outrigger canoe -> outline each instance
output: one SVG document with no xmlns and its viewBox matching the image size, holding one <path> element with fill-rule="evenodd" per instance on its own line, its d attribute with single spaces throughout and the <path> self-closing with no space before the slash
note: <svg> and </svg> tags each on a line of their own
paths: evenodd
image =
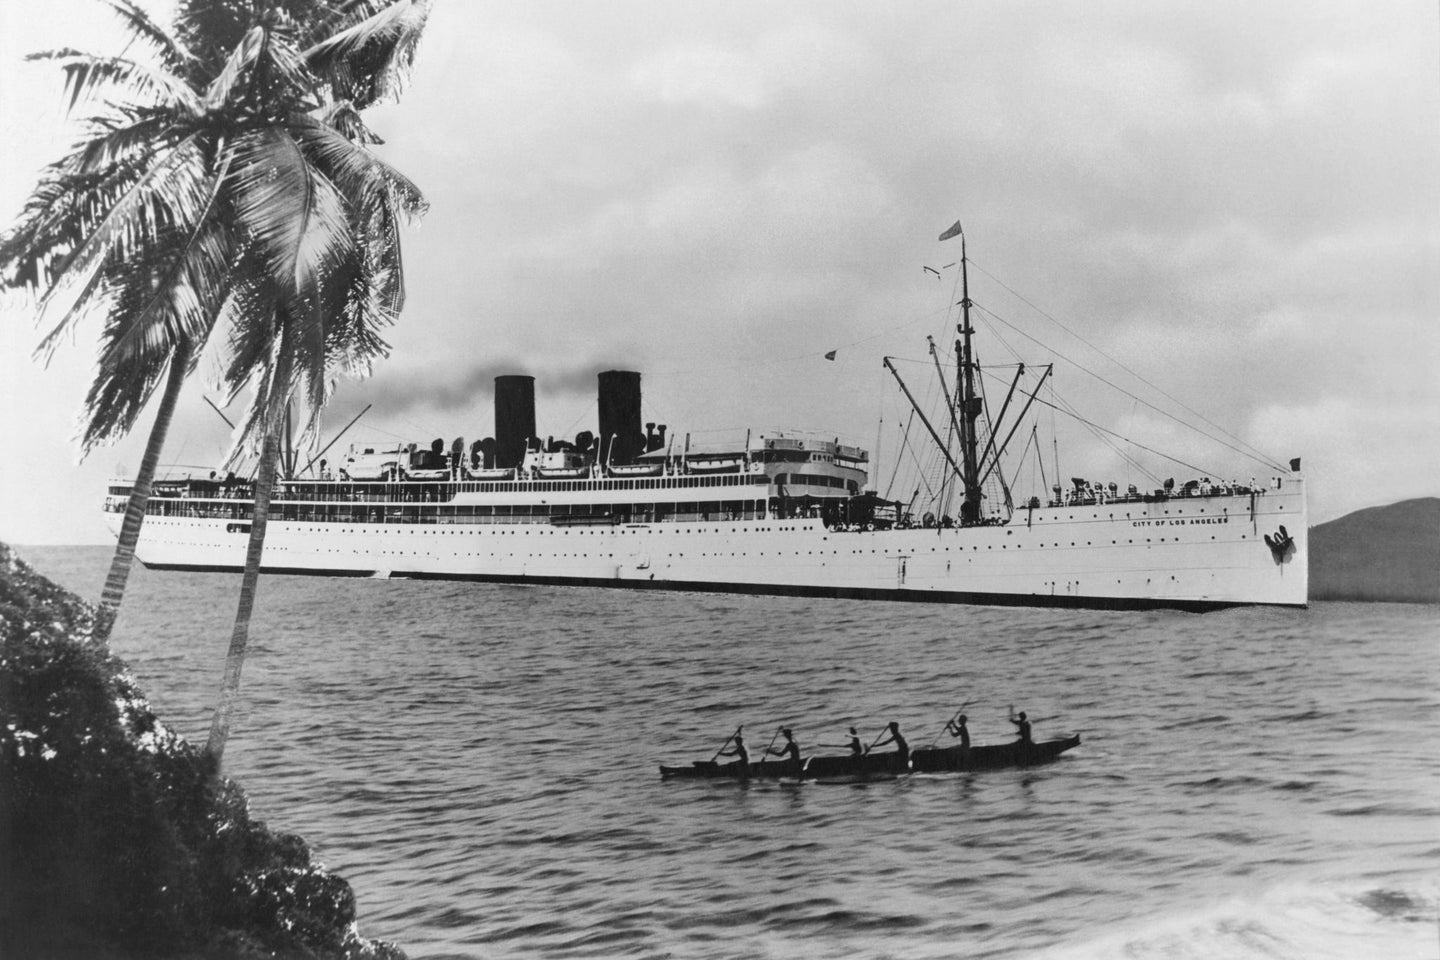
<svg viewBox="0 0 1440 960">
<path fill-rule="evenodd" d="M 1081 736 L 1077 735 L 1029 744 L 1018 741 L 1002 744 L 964 747 L 920 748 L 911 751 L 908 764 L 901 762 L 898 752 L 893 751 L 856 756 L 815 756 L 804 759 L 798 764 L 789 759 L 752 762 L 743 772 L 738 762 L 695 761 L 689 766 L 660 766 L 663 779 L 854 779 L 892 777 L 912 772 L 963 772 L 1035 766 L 1053 761 L 1063 753 L 1079 745 Z"/>
</svg>

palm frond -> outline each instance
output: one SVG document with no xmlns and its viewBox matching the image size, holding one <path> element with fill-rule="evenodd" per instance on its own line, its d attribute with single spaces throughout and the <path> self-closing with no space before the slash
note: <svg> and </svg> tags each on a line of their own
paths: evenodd
<svg viewBox="0 0 1440 960">
<path fill-rule="evenodd" d="M 324 377 L 329 365 L 328 335 L 331 325 L 331 315 L 323 295 L 323 278 L 315 277 L 316 281 L 283 303 L 279 312 L 283 325 L 280 335 L 291 375 L 292 390 L 302 393 L 313 408 L 323 407 L 327 394 L 324 387 Z M 333 266 L 326 271 L 326 277 L 334 270 Z"/>
<path fill-rule="evenodd" d="M 271 281 L 281 289 L 290 290 L 294 288 L 296 252 L 306 231 L 306 218 L 309 212 L 311 183 L 298 148 L 283 131 L 265 127 L 242 134 L 233 144 L 234 160 L 229 176 L 231 183 L 227 188 L 237 222 L 246 232 L 255 254 L 266 264 Z"/>
<path fill-rule="evenodd" d="M 202 236 L 190 246 L 190 256 L 180 263 L 173 255 L 167 263 L 163 255 L 153 264 L 130 264 L 123 277 L 126 289 L 107 288 L 109 310 L 102 337 L 96 375 L 87 396 L 81 455 L 87 455 L 94 446 L 128 433 L 183 343 L 193 347 L 182 352 L 192 370 L 216 310 L 225 299 L 228 274 L 222 268 L 227 251 L 216 237 Z M 224 233 L 224 224 L 210 219 L 205 233 Z M 190 329 L 189 324 L 201 324 L 201 331 Z M 209 318 L 195 315 L 209 311 Z"/>
<path fill-rule="evenodd" d="M 264 438 L 265 428 L 271 408 L 269 388 L 271 382 L 264 374 L 266 367 L 261 364 L 252 380 L 242 386 L 252 388 L 251 395 L 243 407 L 232 431 L 230 446 L 222 461 L 228 470 L 243 459 L 252 458 L 257 455 Z"/>
<path fill-rule="evenodd" d="M 393 208 L 385 207 L 377 211 L 377 218 L 384 231 L 385 241 L 383 248 L 377 250 L 374 266 L 376 294 L 387 316 L 398 319 L 406 299 L 403 261 L 398 218 L 393 215 Z"/>
<path fill-rule="evenodd" d="M 273 287 L 261 267 L 243 271 L 224 306 L 221 322 L 227 329 L 227 347 L 218 385 L 224 392 L 224 406 L 228 406 L 248 390 L 249 394 L 232 431 L 230 447 L 224 459 L 229 466 L 248 454 L 253 455 L 263 437 L 263 427 L 269 406 L 270 376 L 283 330 L 280 318 L 280 309 L 273 297 Z"/>
<path fill-rule="evenodd" d="M 150 276 L 136 276 L 137 283 L 146 287 L 133 299 L 120 323 L 106 329 L 100 363 L 102 370 L 119 372 L 136 365 L 143 366 L 151 356 L 169 354 L 181 340 L 189 340 L 197 352 L 204 345 L 227 294 L 230 277 L 228 268 L 233 249 L 231 230 L 223 221 L 206 217 Z"/>
<path fill-rule="evenodd" d="M 294 391 L 295 381 L 292 368 L 294 326 L 283 305 L 276 304 L 268 337 L 254 339 L 253 345 L 258 348 L 254 362 L 243 371 L 244 376 L 233 381 L 234 395 L 247 387 L 251 388 L 251 394 L 232 434 L 232 445 L 226 459 L 230 463 L 247 454 L 254 455 L 270 428 L 284 413 Z"/>
<path fill-rule="evenodd" d="M 67 280 L 88 276 L 98 265 L 101 258 L 112 256 L 120 263 L 148 259 L 147 249 L 159 243 L 160 231 L 177 221 L 192 222 L 184 212 L 207 195 L 205 156 L 198 135 L 192 135 L 161 157 L 115 200 L 74 250 L 49 267 L 53 279 L 39 303 L 40 318 L 58 292 L 67 286 Z M 66 327 L 77 314 L 72 309 L 56 329 L 56 333 Z"/>
<path fill-rule="evenodd" d="M 157 362 L 127 368 L 122 375 L 112 370 L 103 370 L 98 373 L 87 392 L 85 407 L 87 413 L 81 439 L 83 452 L 87 453 L 96 446 L 128 433 L 163 375 L 169 355 L 156 357 Z M 122 312 L 126 307 L 121 303 L 115 309 Z"/>
<path fill-rule="evenodd" d="M 76 177 L 72 165 L 63 161 L 45 169 L 15 224 L 0 237 L 0 284 L 11 289 L 20 288 L 38 292 L 48 288 L 50 275 L 46 265 L 59 255 L 68 252 L 74 244 L 70 237 L 55 237 L 56 227 L 70 222 L 69 211 L 78 205 Z M 92 182 L 99 177 L 89 177 Z"/>
<path fill-rule="evenodd" d="M 101 176 L 59 172 L 45 176 L 30 197 L 20 220 L 0 241 L 0 281 L 7 287 L 24 289 L 43 298 L 53 294 L 67 264 L 116 202 L 136 185 L 146 171 L 139 162 L 116 166 Z"/>
<path fill-rule="evenodd" d="M 276 333 L 276 306 L 273 289 L 262 267 L 255 265 L 253 256 L 241 255 L 240 262 L 233 274 L 230 292 L 222 306 L 217 325 L 224 328 L 226 339 L 225 361 L 218 373 L 216 385 L 222 392 L 227 406 L 240 394 L 263 364 Z"/>
<path fill-rule="evenodd" d="M 164 64 L 171 70 L 178 70 L 195 59 L 170 32 L 151 18 L 148 13 L 132 0 L 109 0 L 110 5 L 125 22 L 131 34 L 146 41 L 160 56 Z"/>
<path fill-rule="evenodd" d="M 350 100 L 345 100 L 329 104 L 321 112 L 318 118 L 321 123 L 336 130 L 351 142 L 364 145 L 379 145 L 384 143 L 383 139 L 366 125 L 363 119 Z"/>
<path fill-rule="evenodd" d="M 273 102 L 285 104 L 284 113 L 293 112 L 296 108 L 311 109 L 319 106 L 320 101 L 316 94 L 317 81 L 296 44 L 293 31 L 276 29 L 271 32 L 261 59 L 268 89 L 266 95 Z"/>
<path fill-rule="evenodd" d="M 236 142 L 231 192 L 236 221 L 250 234 L 274 281 L 285 296 L 300 295 L 313 285 L 315 276 L 346 254 L 351 244 L 344 199 L 331 183 L 308 165 L 298 144 L 282 129 L 266 128 L 242 135 Z"/>
<path fill-rule="evenodd" d="M 348 139 L 339 131 L 311 117 L 299 116 L 292 123 L 292 132 L 309 161 L 324 171 L 353 204 L 370 202 L 369 197 L 379 191 L 388 191 L 391 198 L 408 217 L 419 217 L 428 210 L 428 202 L 415 184 L 393 167 L 362 146 Z"/>
<path fill-rule="evenodd" d="M 155 104 L 180 113 L 195 114 L 199 109 L 199 100 L 191 89 L 172 74 L 123 57 L 100 56 L 69 48 L 38 52 L 27 56 L 27 60 L 57 60 L 65 74 L 65 91 L 70 96 L 66 111 L 73 111 L 81 99 L 91 99 L 105 86 L 115 87 L 131 95 L 150 98 Z"/>
<path fill-rule="evenodd" d="M 315 436 L 320 424 L 320 419 L 333 391 L 336 382 L 321 342 L 318 354 L 319 362 L 314 362 L 317 356 L 313 345 L 306 345 L 297 350 L 296 362 L 305 361 L 313 363 L 296 374 L 297 387 L 303 395 L 305 416 L 302 422 L 301 445 L 308 444 Z"/>
<path fill-rule="evenodd" d="M 159 146 L 173 140 L 176 133 L 174 117 L 162 111 L 142 110 L 125 112 L 116 117 L 92 118 L 89 135 L 75 146 L 75 155 L 78 161 L 78 171 L 84 173 L 97 173 L 138 154 L 151 154 Z"/>
<path fill-rule="evenodd" d="M 398 226 L 401 217 L 414 217 L 425 209 L 424 199 L 410 181 L 368 151 L 311 117 L 303 122 L 292 127 L 310 162 L 328 175 L 346 195 L 351 205 L 351 227 L 356 243 L 355 253 L 331 276 L 324 292 L 328 305 L 331 364 L 356 377 L 367 376 L 375 361 L 388 355 L 388 346 L 378 332 L 397 320 L 404 300 L 403 273 Z"/>
<path fill-rule="evenodd" d="M 336 289 L 331 294 L 335 303 L 329 332 L 331 343 L 331 362 L 349 376 L 358 379 L 369 376 L 375 362 L 389 355 L 389 346 L 379 332 L 397 321 L 403 294 L 396 298 L 393 280 L 398 275 L 399 259 L 388 250 L 371 245 L 363 258 L 353 258 L 345 275 L 336 278 Z"/>
<path fill-rule="evenodd" d="M 330 8 L 322 11 L 316 10 L 317 16 L 306 18 L 306 24 L 312 44 L 332 35 L 350 24 L 367 19 L 385 10 L 395 0 L 341 0 L 335 3 L 325 2 L 316 5 Z"/>
<path fill-rule="evenodd" d="M 239 43 L 231 51 L 220 70 L 207 87 L 203 99 L 204 109 L 214 113 L 233 100 L 236 89 L 251 72 L 265 45 L 268 33 L 265 28 L 257 25 L 250 28 Z"/>
<path fill-rule="evenodd" d="M 60 321 L 41 340 L 31 356 L 48 366 L 63 335 L 77 326 L 91 311 L 105 305 L 107 281 L 111 278 L 96 263 L 83 276 L 83 284 Z M 35 323 L 43 323 L 43 306 Z"/>
<path fill-rule="evenodd" d="M 334 100 L 350 100 L 357 109 L 365 109 L 378 101 L 398 98 L 408 78 L 420 37 L 429 14 L 430 0 L 397 0 L 378 10 L 371 4 L 357 4 L 343 21 L 344 26 L 305 49 L 303 56 L 313 71 L 329 83 Z"/>
<path fill-rule="evenodd" d="M 317 416 L 328 397 L 326 373 L 330 363 L 331 328 L 334 317 L 332 307 L 325 295 L 330 278 L 345 271 L 350 262 L 363 254 L 363 242 L 357 249 L 354 225 L 346 199 L 321 171 L 310 164 L 306 164 L 312 183 L 311 195 L 314 209 L 297 255 L 296 298 L 288 305 L 286 335 L 289 343 L 292 374 L 301 381 L 311 411 Z"/>
</svg>

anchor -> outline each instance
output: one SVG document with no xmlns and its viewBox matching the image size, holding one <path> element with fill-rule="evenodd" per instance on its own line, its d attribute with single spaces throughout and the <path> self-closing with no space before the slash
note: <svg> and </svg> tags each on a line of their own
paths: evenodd
<svg viewBox="0 0 1440 960">
<path fill-rule="evenodd" d="M 1271 551 L 1276 563 L 1283 562 L 1288 554 L 1293 549 L 1294 540 L 1288 533 L 1284 525 L 1280 525 L 1278 532 L 1273 537 L 1268 534 L 1264 535 L 1264 541 Z"/>
</svg>

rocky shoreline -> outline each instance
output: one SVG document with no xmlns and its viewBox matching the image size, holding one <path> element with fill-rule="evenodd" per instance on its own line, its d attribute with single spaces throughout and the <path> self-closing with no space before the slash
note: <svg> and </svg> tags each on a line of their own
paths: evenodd
<svg viewBox="0 0 1440 960">
<path fill-rule="evenodd" d="M 0 864 L 0 956 L 38 958 L 205 957 L 232 960 L 267 957 L 361 960 L 397 960 L 405 954 L 390 942 L 362 938 L 357 931 L 355 898 L 347 881 L 324 870 L 300 836 L 273 831 L 251 817 L 243 788 L 213 771 L 203 752 L 170 730 L 156 717 L 122 661 L 90 640 L 94 607 L 35 572 L 0 543 Z"/>
</svg>

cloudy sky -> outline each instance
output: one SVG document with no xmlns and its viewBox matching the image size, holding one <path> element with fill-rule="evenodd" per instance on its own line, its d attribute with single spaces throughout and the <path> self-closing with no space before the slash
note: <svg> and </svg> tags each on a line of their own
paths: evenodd
<svg viewBox="0 0 1440 960">
<path fill-rule="evenodd" d="M 594 427 L 595 373 L 615 367 L 642 371 L 646 416 L 699 441 L 779 428 L 804 430 L 875 448 L 882 491 L 898 456 L 907 407 L 880 359 L 889 354 L 919 395 L 935 397 L 924 338 L 953 339 L 957 241 L 935 241 L 957 217 L 965 224 L 982 360 L 1055 365 L 1056 394 L 1087 419 L 1124 436 L 1123 453 L 1164 452 L 1154 475 L 1266 476 L 1251 447 L 1275 462 L 1303 456 L 1314 523 L 1366 506 L 1440 493 L 1440 22 L 1434 2 L 767 3 L 438 2 L 404 101 L 373 112 L 384 155 L 424 189 L 433 208 L 405 237 L 409 300 L 389 358 L 369 382 L 342 384 L 327 416 L 333 432 L 370 402 L 374 407 L 346 439 L 477 439 L 492 433 L 491 381 L 502 372 L 536 376 L 539 432 L 564 437 Z M 38 337 L 32 314 L 12 298 L 0 319 L 1 539 L 21 543 L 104 542 L 97 512 L 106 477 L 137 465 L 148 420 L 131 439 L 78 461 L 76 421 L 94 351 L 84 330 L 45 370 L 29 358 Z M 67 143 L 56 70 L 19 61 L 24 52 L 66 46 L 114 52 L 122 42 L 103 3 L 9 0 L 0 7 L 0 223 L 13 221 L 39 168 Z M 1073 420 L 1043 412 L 1047 471 L 1149 484 Z M 183 396 L 165 459 L 209 470 L 226 450 L 229 431 L 208 407 L 204 367 Z M 1222 442 L 1185 431 L 1161 412 L 1176 413 Z M 1011 373 L 986 384 L 996 404 Z"/>
</svg>

